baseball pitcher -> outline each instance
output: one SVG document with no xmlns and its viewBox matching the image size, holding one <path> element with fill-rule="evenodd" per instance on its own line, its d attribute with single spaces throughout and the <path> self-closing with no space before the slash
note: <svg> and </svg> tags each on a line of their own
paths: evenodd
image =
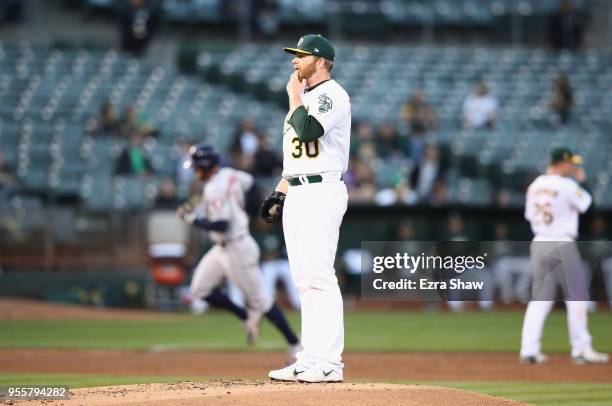
<svg viewBox="0 0 612 406">
<path fill-rule="evenodd" d="M 541 340 L 544 323 L 554 304 L 556 292 L 559 286 L 563 293 L 567 310 L 567 316 L 572 358 L 575 364 L 596 363 L 606 363 L 609 355 L 596 352 L 592 347 L 591 338 L 587 326 L 587 308 L 588 294 L 587 271 L 581 258 L 575 242 L 578 234 L 578 217 L 588 209 L 592 202 L 591 196 L 583 184 L 586 180 L 585 171 L 577 165 L 581 162 L 581 157 L 572 153 L 568 148 L 555 148 L 551 153 L 547 172 L 536 179 L 527 189 L 525 217 L 530 222 L 534 237 L 531 247 L 531 263 L 533 274 L 532 297 L 526 311 L 523 325 L 520 355 L 522 362 L 535 364 L 546 362 L 549 358 L 541 352 Z"/>
<path fill-rule="evenodd" d="M 315 382 L 339 382 L 343 380 L 343 365 L 341 356 L 344 344 L 343 303 L 334 268 L 340 226 L 347 207 L 347 190 L 342 178 L 348 164 L 351 122 L 350 100 L 345 90 L 334 80 L 330 78 L 335 52 L 330 42 L 322 36 L 310 34 L 301 38 L 295 48 L 283 48 L 295 56 L 292 60 L 294 71 L 286 86 L 289 99 L 289 111 L 284 122 L 283 139 L 283 176 L 276 189 L 262 203 L 261 214 L 265 221 L 272 222 L 282 219 L 284 235 L 293 279 L 298 289 L 301 303 L 301 334 L 303 350 L 298 352 L 296 363 L 288 367 L 270 372 L 269 376 L 272 380 Z"/>
</svg>

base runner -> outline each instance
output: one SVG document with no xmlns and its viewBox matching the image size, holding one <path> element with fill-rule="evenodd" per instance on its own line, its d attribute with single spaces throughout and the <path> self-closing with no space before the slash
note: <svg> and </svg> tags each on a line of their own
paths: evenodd
<svg viewBox="0 0 612 406">
<path fill-rule="evenodd" d="M 301 348 L 299 340 L 290 327 L 283 313 L 264 288 L 259 263 L 260 249 L 250 233 L 248 216 L 245 210 L 249 199 L 254 199 L 250 195 L 254 182 L 252 176 L 247 173 L 230 168 L 221 168 L 219 164 L 219 155 L 211 145 L 201 144 L 192 147 L 190 163 L 197 177 L 205 183 L 201 205 L 204 216 L 198 216 L 194 210 L 183 206 L 178 209 L 178 216 L 190 224 L 208 231 L 215 244 L 203 257 L 197 266 L 191 282 L 190 290 L 193 298 L 203 298 L 211 304 L 229 310 L 245 323 L 248 343 L 253 344 L 258 334 L 261 317 L 264 316 L 277 327 L 288 343 L 289 360 L 293 363 L 297 351 Z M 247 309 L 238 306 L 217 288 L 226 277 L 240 289 L 246 298 Z"/>
</svg>

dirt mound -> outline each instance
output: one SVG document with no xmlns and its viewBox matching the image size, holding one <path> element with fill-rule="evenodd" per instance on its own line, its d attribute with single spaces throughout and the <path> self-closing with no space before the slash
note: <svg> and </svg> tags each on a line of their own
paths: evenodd
<svg viewBox="0 0 612 406">
<path fill-rule="evenodd" d="M 328 384 L 304 384 L 243 381 L 213 381 L 211 382 L 185 382 L 173 384 L 152 384 L 91 388 L 72 390 L 70 400 L 48 402 L 44 404 L 80 405 L 84 404 L 107 405 L 204 405 L 208 404 L 221 405 L 311 405 L 315 404 L 336 405 L 356 405 L 361 404 L 386 406 L 392 404 L 399 404 L 411 406 L 420 405 L 463 405 L 506 406 L 523 405 L 519 402 L 455 389 L 429 386 L 358 383 Z"/>
<path fill-rule="evenodd" d="M 103 308 L 99 309 L 80 305 L 72 305 L 60 304 L 34 300 L 13 298 L 0 298 L 0 319 L 5 320 L 140 320 L 153 319 L 165 317 L 176 317 L 176 315 L 160 313 L 142 310 L 132 310 Z"/>
</svg>

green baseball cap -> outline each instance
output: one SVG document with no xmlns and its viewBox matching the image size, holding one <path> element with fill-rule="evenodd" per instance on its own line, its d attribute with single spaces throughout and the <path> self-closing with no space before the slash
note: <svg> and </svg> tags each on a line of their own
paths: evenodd
<svg viewBox="0 0 612 406">
<path fill-rule="evenodd" d="M 335 56 L 335 52 L 333 46 L 326 38 L 319 34 L 309 34 L 300 38 L 295 48 L 291 47 L 284 47 L 283 50 L 288 53 L 295 54 L 300 53 L 324 58 L 333 62 Z"/>
<path fill-rule="evenodd" d="M 581 156 L 573 153 L 569 148 L 565 147 L 559 147 L 551 150 L 550 155 L 550 160 L 551 164 L 555 164 L 561 162 L 569 162 L 575 164 L 579 164 L 583 161 Z"/>
</svg>

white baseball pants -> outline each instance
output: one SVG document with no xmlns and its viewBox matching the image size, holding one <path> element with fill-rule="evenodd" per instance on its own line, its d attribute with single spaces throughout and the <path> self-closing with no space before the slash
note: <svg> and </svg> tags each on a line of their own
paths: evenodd
<svg viewBox="0 0 612 406">
<path fill-rule="evenodd" d="M 529 290 L 531 283 L 532 276 L 530 260 L 527 256 L 504 256 L 497 261 L 494 266 L 494 273 L 496 280 L 496 284 L 500 291 L 501 299 L 503 303 L 509 303 L 517 299 L 524 303 L 529 300 Z"/>
<path fill-rule="evenodd" d="M 276 285 L 279 280 L 283 283 L 288 299 L 291 305 L 295 310 L 299 310 L 301 306 L 300 304 L 299 293 L 293 281 L 288 260 L 279 258 L 274 260 L 264 261 L 261 266 L 263 277 L 264 287 L 269 295 L 274 298 L 276 297 Z"/>
<path fill-rule="evenodd" d="M 588 295 L 586 279 L 587 271 L 574 242 L 538 242 L 534 241 L 531 246 L 531 263 L 534 275 L 532 293 L 532 298 L 527 307 L 523 324 L 520 355 L 525 356 L 532 356 L 538 354 L 541 350 L 541 339 L 545 321 L 554 304 L 554 298 L 556 289 L 560 286 L 566 299 L 567 320 L 572 356 L 576 356 L 587 350 L 592 349 L 592 339 L 588 329 Z"/>
<path fill-rule="evenodd" d="M 283 227 L 288 256 L 294 283 L 298 289 L 301 303 L 301 342 L 304 350 L 297 354 L 297 361 L 307 367 L 320 365 L 338 369 L 343 367 L 341 355 L 344 345 L 343 303 L 334 268 L 340 226 L 347 207 L 348 196 L 345 184 L 339 181 L 290 186 L 285 201 L 283 213 Z"/>
<path fill-rule="evenodd" d="M 296 310 L 300 310 L 300 304 L 299 293 L 293 281 L 288 260 L 284 259 L 273 259 L 275 260 L 265 261 L 261 264 L 261 269 L 263 280 L 263 285 L 267 295 L 276 300 L 276 285 L 279 280 L 283 283 L 288 299 L 292 307 Z M 245 302 L 244 296 L 241 290 L 233 283 L 229 282 L 227 285 L 228 297 L 236 304 L 240 306 L 244 306 Z"/>
<path fill-rule="evenodd" d="M 259 266 L 260 249 L 254 239 L 249 234 L 230 241 L 223 246 L 219 244 L 212 247 L 203 257 L 197 266 L 190 286 L 192 298 L 203 298 L 209 295 L 223 280 L 225 276 L 241 290 L 245 297 L 250 309 L 265 313 L 272 307 L 273 300 L 265 291 Z"/>
</svg>

